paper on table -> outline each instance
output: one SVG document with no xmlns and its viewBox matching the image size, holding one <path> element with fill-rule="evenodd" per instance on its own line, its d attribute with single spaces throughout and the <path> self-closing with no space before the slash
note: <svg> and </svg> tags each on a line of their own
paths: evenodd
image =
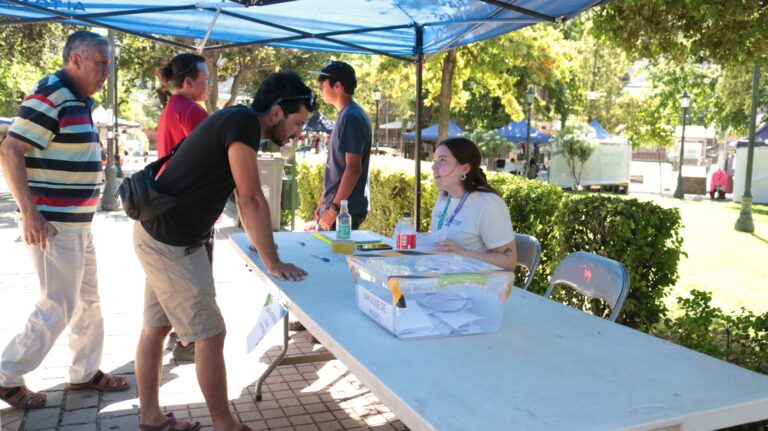
<svg viewBox="0 0 768 431">
<path fill-rule="evenodd" d="M 364 231 L 353 230 L 351 233 L 351 240 L 357 243 L 375 243 L 380 242 L 389 243 L 389 239 L 385 237 L 381 236 L 377 234 Z M 322 231 L 318 233 L 326 237 L 331 240 L 336 240 L 336 231 Z"/>
<path fill-rule="evenodd" d="M 435 242 L 444 241 L 447 239 L 447 229 L 442 229 L 435 232 L 421 233 L 417 233 L 416 248 L 417 251 L 426 251 L 424 252 L 432 251 L 436 251 L 434 244 Z"/>
<path fill-rule="evenodd" d="M 460 330 L 467 325 L 471 323 L 482 319 L 482 318 L 474 314 L 464 311 L 459 311 L 457 312 L 437 312 L 433 313 L 433 315 L 449 325 L 456 330 Z"/>
</svg>

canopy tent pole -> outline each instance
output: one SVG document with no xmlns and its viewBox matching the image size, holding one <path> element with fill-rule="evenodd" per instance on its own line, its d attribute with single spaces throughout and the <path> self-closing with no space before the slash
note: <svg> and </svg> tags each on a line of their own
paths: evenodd
<svg viewBox="0 0 768 431">
<path fill-rule="evenodd" d="M 415 159 L 414 198 L 414 217 L 416 230 L 419 231 L 420 225 L 420 221 L 421 185 L 420 180 L 421 168 L 420 164 L 421 160 L 421 156 L 422 134 L 421 136 L 423 100 L 422 86 L 424 58 L 423 47 L 423 26 L 420 25 L 415 28 L 416 34 L 416 102 L 415 125 Z"/>
<path fill-rule="evenodd" d="M 203 39 L 199 43 L 196 50 L 198 54 L 202 54 L 204 48 L 210 36 L 219 17 L 221 13 L 221 7 L 220 5 L 216 7 L 216 12 Z"/>
</svg>

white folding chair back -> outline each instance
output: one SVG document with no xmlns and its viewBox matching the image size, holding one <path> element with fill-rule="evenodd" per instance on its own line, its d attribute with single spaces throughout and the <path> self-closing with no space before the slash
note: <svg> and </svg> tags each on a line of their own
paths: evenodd
<svg viewBox="0 0 768 431">
<path fill-rule="evenodd" d="M 594 254 L 581 251 L 569 254 L 558 266 L 551 277 L 549 286 L 544 296 L 549 298 L 556 285 L 561 284 L 574 288 L 587 297 L 603 299 L 611 309 L 610 320 L 615 321 L 623 305 L 629 290 L 629 278 L 628 273 L 624 265 L 614 260 Z"/>
<path fill-rule="evenodd" d="M 541 257 L 541 246 L 539 242 L 535 237 L 528 235 L 519 233 L 515 233 L 515 239 L 517 259 L 517 265 L 525 268 L 528 272 L 521 288 L 528 290 L 539 265 Z"/>
</svg>

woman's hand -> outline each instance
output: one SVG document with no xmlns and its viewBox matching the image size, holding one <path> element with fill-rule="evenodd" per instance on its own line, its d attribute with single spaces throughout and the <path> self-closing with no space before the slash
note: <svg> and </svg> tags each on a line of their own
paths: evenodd
<svg viewBox="0 0 768 431">
<path fill-rule="evenodd" d="M 450 240 L 446 240 L 444 241 L 440 241 L 433 243 L 437 251 L 444 252 L 449 252 L 458 254 L 462 254 L 465 250 Z"/>
</svg>

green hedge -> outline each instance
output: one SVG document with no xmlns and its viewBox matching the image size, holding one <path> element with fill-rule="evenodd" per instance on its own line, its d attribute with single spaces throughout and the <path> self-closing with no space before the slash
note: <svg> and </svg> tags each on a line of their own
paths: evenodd
<svg viewBox="0 0 768 431">
<path fill-rule="evenodd" d="M 542 243 L 542 260 L 530 290 L 541 293 L 546 289 L 549 277 L 563 257 L 570 252 L 582 250 L 598 254 L 620 261 L 626 266 L 631 278 L 630 292 L 618 320 L 627 326 L 648 331 L 664 317 L 667 310 L 662 300 L 676 281 L 682 242 L 680 234 L 681 218 L 677 209 L 664 209 L 652 203 L 594 194 L 569 194 L 552 185 L 507 174 L 491 172 L 488 179 L 507 203 L 515 231 L 535 236 Z M 361 227 L 390 236 L 395 224 L 404 210 L 412 210 L 413 194 L 413 176 L 403 173 L 384 173 L 379 170 L 371 169 L 371 211 Z M 322 189 L 324 165 L 301 164 L 298 171 L 299 190 L 301 198 L 300 216 L 306 220 L 311 218 Z M 422 174 L 421 231 L 429 230 L 430 214 L 438 193 L 429 176 Z M 590 308 L 598 314 L 605 310 L 599 305 L 564 290 L 558 298 L 583 308 Z"/>
<path fill-rule="evenodd" d="M 631 327 L 649 331 L 667 314 L 663 299 L 678 279 L 678 265 L 681 255 L 682 239 L 680 232 L 682 222 L 678 209 L 663 209 L 653 203 L 604 195 L 569 195 L 561 209 L 558 219 L 561 230 L 562 248 L 568 252 L 582 250 L 611 258 L 624 264 L 630 275 L 630 291 L 619 318 L 620 322 Z M 582 307 L 592 306 L 597 308 L 594 312 L 604 314 L 605 308 L 584 300 Z"/>
<path fill-rule="evenodd" d="M 403 173 L 391 173 L 385 174 L 375 168 L 370 171 L 370 202 L 372 210 L 360 228 L 377 232 L 389 236 L 393 234 L 395 224 L 399 221 L 402 216 L 403 211 L 413 211 L 414 191 L 413 175 L 407 175 Z M 299 164 L 298 171 L 299 192 L 301 203 L 297 215 L 305 220 L 311 220 L 323 189 L 323 178 L 325 165 Z M 430 226 L 430 214 L 437 196 L 437 190 L 432 183 L 431 178 L 426 175 L 422 175 L 421 227 L 420 231 L 428 231 Z"/>
</svg>

